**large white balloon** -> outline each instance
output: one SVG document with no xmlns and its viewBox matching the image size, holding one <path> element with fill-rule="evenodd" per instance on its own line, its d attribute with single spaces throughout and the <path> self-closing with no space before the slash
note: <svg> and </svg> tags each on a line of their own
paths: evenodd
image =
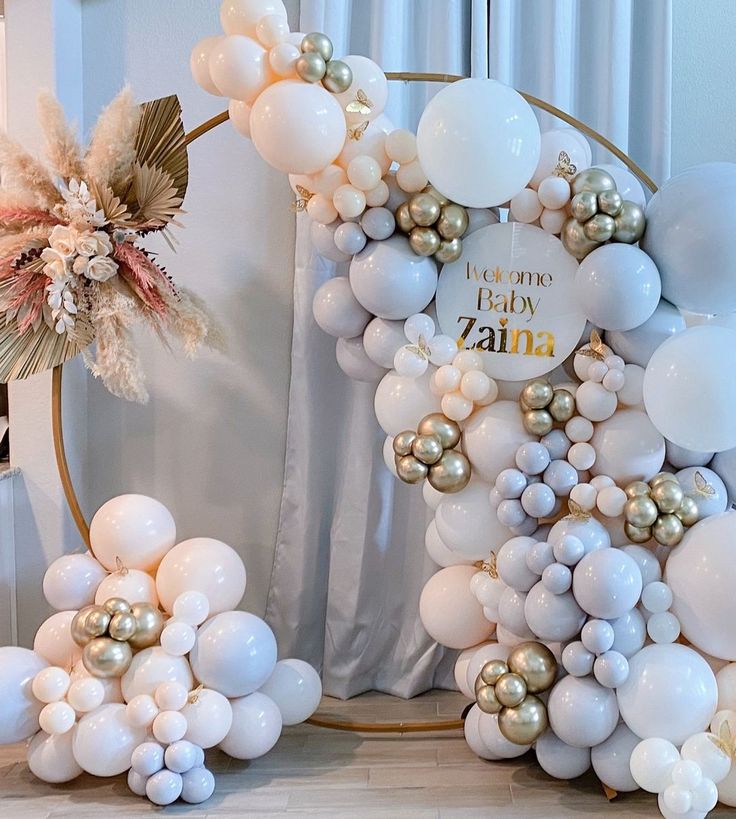
<svg viewBox="0 0 736 819">
<path fill-rule="evenodd" d="M 259 690 L 273 700 L 279 708 L 284 725 L 295 725 L 307 719 L 316 711 L 322 696 L 322 687 L 319 675 L 310 664 L 298 659 L 287 659 L 277 662 L 272 674 Z"/>
<path fill-rule="evenodd" d="M 323 331 L 333 336 L 347 338 L 352 338 L 361 334 L 371 318 L 371 314 L 357 301 L 347 278 L 343 276 L 337 276 L 324 282 L 316 291 L 313 302 L 313 312 L 317 323 Z"/>
<path fill-rule="evenodd" d="M 33 647 L 34 651 L 51 665 L 66 668 L 71 666 L 81 658 L 82 650 L 73 640 L 71 636 L 71 623 L 77 611 L 61 611 L 52 615 L 42 623 L 35 635 Z"/>
<path fill-rule="evenodd" d="M 192 669 L 197 679 L 206 686 L 219 691 L 227 697 L 241 697 L 251 693 L 262 686 L 272 673 L 276 663 L 277 647 L 273 632 L 263 620 L 252 614 L 240 611 L 227 611 L 208 620 L 199 630 L 196 643 L 190 654 Z"/>
<path fill-rule="evenodd" d="M 594 770 L 600 781 L 617 792 L 625 792 L 637 790 L 639 786 L 631 774 L 630 761 L 633 750 L 641 740 L 622 722 L 607 740 L 592 749 L 591 760 Z"/>
<path fill-rule="evenodd" d="M 230 756 L 240 759 L 254 759 L 267 753 L 278 741 L 282 728 L 281 714 L 276 703 L 263 693 L 256 692 L 232 701 L 233 720 L 231 728 L 224 740 L 220 744 L 220 748 Z"/>
<path fill-rule="evenodd" d="M 580 748 L 598 745 L 607 739 L 613 732 L 618 724 L 619 712 L 616 701 L 616 695 L 611 689 L 603 687 L 590 677 L 567 676 L 560 680 L 551 691 L 547 706 L 551 728 L 560 739 L 567 744 Z"/>
<path fill-rule="evenodd" d="M 616 691 L 622 718 L 636 735 L 643 738 L 664 738 L 677 745 L 682 744 L 691 735 L 705 729 L 716 710 L 717 700 L 717 689 L 715 677 L 707 662 L 694 650 L 681 644 L 653 644 L 646 647 L 629 659 L 629 677 Z"/>
<path fill-rule="evenodd" d="M 683 635 L 698 649 L 725 660 L 736 658 L 736 631 L 732 625 L 736 617 L 736 596 L 732 593 L 736 585 L 736 562 L 734 558 L 734 534 L 736 523 L 736 511 L 729 511 L 701 520 L 687 531 L 680 544 L 671 551 L 665 570 L 665 579 L 673 592 L 673 603 L 671 609 L 679 619 Z"/>
<path fill-rule="evenodd" d="M 425 107 L 417 131 L 417 145 L 419 160 L 431 183 L 447 197 L 465 206 L 483 208 L 505 203 L 526 186 L 536 169 L 540 154 L 541 137 L 537 120 L 530 106 L 515 90 L 495 80 L 481 79 L 467 79 L 446 86 Z"/>
<path fill-rule="evenodd" d="M 270 165 L 280 171 L 293 174 L 312 174 L 324 169 L 336 159 L 340 153 L 345 139 L 345 120 L 342 110 L 334 97 L 319 84 L 306 83 L 300 80 L 283 80 L 269 86 L 259 94 L 253 105 L 250 118 L 251 138 L 261 157 Z"/>
<path fill-rule="evenodd" d="M 733 242 L 726 240 L 730 233 L 730 205 L 736 196 L 736 163 L 717 162 L 695 166 L 667 180 L 652 198 L 646 211 L 647 226 L 641 245 L 657 264 L 662 280 L 663 296 L 678 307 L 697 313 L 730 313 L 736 311 L 736 249 Z"/>
<path fill-rule="evenodd" d="M 725 376 L 732 364 L 732 351 L 736 346 L 736 330 L 716 326 L 702 325 L 689 328 L 664 342 L 652 356 L 646 369 L 643 386 L 644 402 L 648 414 L 656 427 L 667 439 L 680 446 L 691 450 L 720 452 L 736 447 L 736 416 L 729 410 L 736 402 L 736 380 Z"/>
<path fill-rule="evenodd" d="M 614 548 L 596 550 L 584 556 L 576 566 L 573 575 L 573 593 L 579 605 L 592 617 L 604 619 L 615 619 L 621 617 L 637 605 L 642 589 L 642 576 L 638 565 L 634 559 L 621 549 Z"/>
<path fill-rule="evenodd" d="M 187 729 L 185 739 L 204 749 L 213 747 L 223 740 L 228 733 L 232 724 L 232 710 L 230 702 L 224 695 L 217 691 L 207 688 L 203 688 L 192 695 L 181 712 L 187 720 Z"/>
<path fill-rule="evenodd" d="M 437 284 L 437 266 L 433 259 L 415 254 L 404 235 L 396 234 L 387 240 L 369 242 L 364 249 L 355 255 L 350 266 L 350 284 L 357 299 L 368 312 L 385 319 L 404 319 L 423 310 L 434 297 Z"/>
<path fill-rule="evenodd" d="M 721 477 L 712 469 L 702 466 L 690 466 L 677 472 L 677 477 L 686 495 L 696 501 L 700 519 L 725 512 L 729 504 L 727 489 Z"/>
<path fill-rule="evenodd" d="M 123 701 L 121 682 L 120 678 L 102 678 L 94 677 L 86 668 L 80 659 L 73 667 L 70 674 L 72 685 L 78 681 L 91 679 L 102 684 L 104 691 L 102 703 L 109 703 L 113 702 L 120 703 Z"/>
<path fill-rule="evenodd" d="M 208 598 L 210 615 L 236 608 L 245 593 L 246 583 L 246 571 L 242 560 L 232 548 L 223 542 L 210 538 L 199 537 L 183 541 L 175 546 L 166 556 L 159 567 L 156 576 L 156 585 L 161 605 L 170 614 L 177 596 L 187 591 L 199 591 Z"/>
<path fill-rule="evenodd" d="M 81 718 L 75 730 L 72 744 L 74 757 L 83 770 L 95 776 L 103 777 L 116 776 L 128 770 L 131 764 L 131 755 L 134 749 L 145 740 L 146 728 L 132 726 L 127 719 L 125 704 L 105 704 Z"/>
<path fill-rule="evenodd" d="M 84 771 L 73 756 L 73 742 L 76 732 L 76 727 L 71 730 L 61 734 L 50 735 L 42 731 L 38 732 L 30 742 L 26 754 L 29 768 L 34 775 L 43 781 L 53 784 L 58 784 L 72 781 Z"/>
<path fill-rule="evenodd" d="M 107 572 L 90 553 L 65 555 L 52 562 L 44 575 L 43 590 L 45 598 L 55 610 L 77 610 L 94 602 L 96 589 L 106 576 Z"/>
<path fill-rule="evenodd" d="M 474 566 L 452 566 L 440 570 L 427 581 L 420 596 L 419 609 L 420 620 L 432 639 L 447 647 L 464 649 L 484 641 L 492 633 L 494 625 L 485 618 L 482 607 L 475 598 L 470 588 L 470 580 L 477 570 Z"/>
<path fill-rule="evenodd" d="M 660 299 L 661 291 L 660 279 L 656 266 L 648 255 L 633 245 L 615 242 L 600 246 L 587 255 L 580 264 L 575 279 L 576 294 L 582 309 L 586 316 L 593 324 L 606 330 L 626 331 L 640 326 L 652 316 Z"/>
<path fill-rule="evenodd" d="M 127 703 L 134 697 L 143 694 L 153 695 L 160 684 L 166 682 L 176 682 L 184 686 L 187 690 L 191 689 L 193 681 L 191 670 L 188 661 L 183 657 L 169 655 L 161 646 L 155 646 L 142 650 L 134 656 L 130 666 L 121 679 L 122 694 Z"/>
<path fill-rule="evenodd" d="M 39 728 L 38 718 L 43 705 L 32 694 L 32 682 L 37 673 L 47 667 L 47 662 L 38 654 L 28 649 L 12 646 L 0 647 L 0 745 L 15 743 L 30 738 Z"/>
<path fill-rule="evenodd" d="M 379 424 L 387 435 L 394 436 L 403 431 L 416 429 L 423 416 L 440 411 L 440 398 L 432 393 L 430 386 L 431 374 L 429 370 L 417 378 L 402 376 L 392 370 L 384 376 L 377 387 L 374 400 L 375 413 Z"/>
<path fill-rule="evenodd" d="M 638 743 L 632 751 L 630 759 L 630 771 L 635 782 L 644 790 L 654 793 L 661 793 L 671 782 L 671 773 L 675 764 L 680 761 L 680 755 L 676 747 L 669 740 L 654 737 L 645 739 Z"/>
<path fill-rule="evenodd" d="M 146 602 L 157 607 L 159 600 L 154 579 L 146 572 L 135 569 L 124 569 L 110 574 L 100 583 L 97 589 L 94 602 L 98 605 L 103 605 L 105 601 L 113 597 L 120 597 L 131 603 L 138 602 Z"/>
<path fill-rule="evenodd" d="M 679 310 L 667 301 L 662 299 L 651 316 L 644 323 L 633 329 L 626 331 L 613 331 L 606 332 L 606 341 L 618 355 L 622 357 L 626 362 L 646 367 L 653 354 L 664 341 L 685 329 L 685 321 Z"/>
<path fill-rule="evenodd" d="M 128 569 L 154 570 L 176 541 L 176 530 L 173 517 L 167 508 L 157 500 L 143 495 L 127 494 L 115 497 L 108 501 L 95 513 L 90 526 L 90 538 L 93 555 L 109 571 L 116 571 L 118 559 Z"/>
<path fill-rule="evenodd" d="M 595 431 L 590 442 L 596 451 L 596 460 L 590 471 L 595 475 L 605 475 L 614 480 L 618 485 L 623 486 L 634 480 L 649 480 L 660 471 L 664 462 L 665 454 L 665 440 L 645 412 L 634 409 L 620 410 L 606 420 L 595 425 Z"/>
<path fill-rule="evenodd" d="M 460 556 L 481 560 L 488 559 L 491 550 L 498 550 L 511 536 L 510 531 L 499 523 L 495 511 L 491 506 L 489 498 L 490 486 L 481 481 L 471 481 L 467 487 L 459 492 L 447 495 L 438 506 L 435 519 L 439 536 L 449 549 L 458 552 Z"/>
<path fill-rule="evenodd" d="M 524 602 L 524 616 L 529 628 L 539 638 L 546 641 L 564 641 L 573 639 L 579 632 L 585 622 L 586 616 L 570 591 L 560 594 L 554 594 L 539 581 L 528 593 Z"/>
<path fill-rule="evenodd" d="M 352 82 L 346 90 L 335 95 L 337 101 L 345 112 L 348 124 L 355 124 L 376 119 L 384 110 L 388 96 L 388 82 L 384 73 L 380 66 L 368 58 L 358 55 L 347 55 L 340 59 L 350 67 L 352 74 Z M 353 112 L 347 110 L 347 106 L 356 100 L 360 90 L 372 103 L 369 113 Z"/>
<path fill-rule="evenodd" d="M 549 730 L 540 736 L 535 745 L 535 750 L 538 763 L 546 773 L 555 778 L 568 780 L 581 776 L 591 767 L 591 752 L 589 748 L 579 748 L 568 745 L 556 736 L 553 731 Z"/>
<path fill-rule="evenodd" d="M 474 474 L 489 483 L 493 484 L 501 471 L 515 466 L 515 454 L 521 444 L 535 439 L 524 429 L 522 416 L 518 403 L 510 401 L 498 401 L 477 411 L 466 421 L 463 439 L 463 446 L 473 468 Z"/>
</svg>

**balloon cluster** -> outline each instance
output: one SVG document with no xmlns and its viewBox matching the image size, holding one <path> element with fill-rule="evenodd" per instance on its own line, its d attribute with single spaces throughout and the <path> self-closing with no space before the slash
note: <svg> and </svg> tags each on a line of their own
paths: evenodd
<svg viewBox="0 0 736 819">
<path fill-rule="evenodd" d="M 442 367 L 452 361 L 457 352 L 457 344 L 451 337 L 441 334 L 435 334 L 436 326 L 434 320 L 423 312 L 409 317 L 404 323 L 404 333 L 409 343 L 399 348 L 396 352 L 394 358 L 394 368 L 399 375 L 412 378 L 417 378 L 426 372 L 430 363 Z"/>
<path fill-rule="evenodd" d="M 523 415 L 524 428 L 531 434 L 541 436 L 545 435 L 551 431 L 555 422 L 564 423 L 570 420 L 575 413 L 575 397 L 566 389 L 552 386 L 546 379 L 536 379 L 527 383 L 521 392 L 519 400 Z"/>
<path fill-rule="evenodd" d="M 470 464 L 464 454 L 455 449 L 460 442 L 461 431 L 457 423 L 440 413 L 433 413 L 424 417 L 420 422 L 416 432 L 410 430 L 399 433 L 393 438 L 393 448 L 397 474 L 403 482 L 412 484 L 427 480 L 434 489 L 443 493 L 456 493 L 465 488 L 470 480 L 471 474 Z"/>
<path fill-rule="evenodd" d="M 432 392 L 441 396 L 441 410 L 448 418 L 460 422 L 468 418 L 477 407 L 486 406 L 494 402 L 498 395 L 498 384 L 485 373 L 483 357 L 472 350 L 463 350 L 455 353 L 450 361 L 440 365 L 433 375 L 430 385 Z"/>
<path fill-rule="evenodd" d="M 646 542 L 652 538 L 664 546 L 673 547 L 681 541 L 686 529 L 696 523 L 699 518 L 698 505 L 692 497 L 685 494 L 676 476 L 667 472 L 660 472 L 648 482 L 636 481 L 630 483 L 624 488 L 628 499 L 624 505 L 625 531 L 630 540 L 635 543 Z"/>
<path fill-rule="evenodd" d="M 645 228 L 645 217 L 643 208 L 633 201 L 624 200 L 617 190 L 613 177 L 603 169 L 590 168 L 577 173 L 571 181 L 572 197 L 569 208 L 571 216 L 564 224 L 561 231 L 561 239 L 566 249 L 579 260 L 584 259 L 590 252 L 604 243 L 610 241 L 634 244 L 642 238 Z"/>
<path fill-rule="evenodd" d="M 327 35 L 319 32 L 313 32 L 304 37 L 300 45 L 301 56 L 296 60 L 295 69 L 299 77 L 306 82 L 313 83 L 320 82 L 329 91 L 336 94 L 346 91 L 350 86 L 353 80 L 352 71 L 347 63 L 333 58 L 333 44 Z"/>
<path fill-rule="evenodd" d="M 411 248 L 417 254 L 423 256 L 433 256 L 440 263 L 450 263 L 457 260 L 462 253 L 462 237 L 468 227 L 469 221 L 466 209 L 462 206 L 452 202 L 430 185 L 421 191 L 413 194 L 408 201 L 399 205 L 395 213 L 396 222 L 400 230 L 408 235 Z"/>
<path fill-rule="evenodd" d="M 537 642 L 523 642 L 510 652 L 506 661 L 495 659 L 484 664 L 475 682 L 476 701 L 482 712 L 490 714 L 498 714 L 498 727 L 503 736 L 511 742 L 521 745 L 529 745 L 548 729 L 548 721 L 545 705 L 536 695 L 549 689 L 555 681 L 557 673 L 557 662 L 553 654 L 544 644 Z"/>
<path fill-rule="evenodd" d="M 86 669 L 95 676 L 104 678 L 122 676 L 131 664 L 134 650 L 141 650 L 157 643 L 164 625 L 163 617 L 158 608 L 146 602 L 129 603 L 121 597 L 110 597 L 101 606 L 95 605 L 84 607 L 76 613 L 71 623 L 71 634 L 75 643 L 83 648 L 82 661 Z"/>
</svg>

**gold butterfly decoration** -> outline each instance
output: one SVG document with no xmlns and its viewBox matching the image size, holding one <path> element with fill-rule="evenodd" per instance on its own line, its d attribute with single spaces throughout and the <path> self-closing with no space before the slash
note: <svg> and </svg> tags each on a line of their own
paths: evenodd
<svg viewBox="0 0 736 819">
<path fill-rule="evenodd" d="M 298 213 L 305 210 L 309 201 L 315 194 L 298 184 L 295 186 L 299 197 L 291 206 L 291 210 Z"/>
<path fill-rule="evenodd" d="M 577 171 L 576 164 L 572 163 L 569 154 L 563 150 L 558 154 L 558 161 L 553 171 L 553 175 L 569 179 L 576 175 Z"/>
<path fill-rule="evenodd" d="M 579 504 L 568 498 L 568 505 L 569 513 L 567 517 L 575 520 L 586 521 L 591 518 L 591 514 L 582 508 Z"/>
<path fill-rule="evenodd" d="M 489 560 L 478 561 L 475 565 L 479 570 L 485 572 L 493 579 L 498 579 L 499 575 L 497 569 L 497 560 L 495 552 L 491 550 Z"/>
<path fill-rule="evenodd" d="M 724 720 L 720 727 L 718 736 L 711 734 L 708 735 L 713 744 L 734 761 L 736 761 L 736 744 L 729 725 L 728 720 Z"/>
<path fill-rule="evenodd" d="M 347 104 L 345 110 L 349 113 L 356 113 L 365 116 L 369 115 L 375 104 L 370 100 L 362 89 L 357 89 L 356 98 Z"/>
<path fill-rule="evenodd" d="M 406 349 L 415 354 L 429 361 L 430 353 L 430 349 L 424 337 L 421 334 L 416 345 L 406 345 Z"/>
<path fill-rule="evenodd" d="M 704 495 L 710 496 L 714 496 L 716 492 L 715 488 L 708 482 L 700 471 L 696 471 L 694 478 L 695 487 L 698 492 Z"/>
<path fill-rule="evenodd" d="M 361 140 L 369 124 L 369 120 L 365 120 L 358 125 L 347 129 L 347 134 L 349 139 L 355 141 Z"/>
<path fill-rule="evenodd" d="M 606 356 L 606 349 L 598 332 L 594 329 L 591 333 L 589 346 L 577 351 L 576 354 L 586 357 L 592 358 L 599 361 L 603 361 Z"/>
</svg>

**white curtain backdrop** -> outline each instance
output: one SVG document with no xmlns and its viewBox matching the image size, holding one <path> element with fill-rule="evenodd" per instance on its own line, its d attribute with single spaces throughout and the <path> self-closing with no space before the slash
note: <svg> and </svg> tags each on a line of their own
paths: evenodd
<svg viewBox="0 0 736 819">
<path fill-rule="evenodd" d="M 423 584 L 436 569 L 424 550 L 424 532 L 431 518 L 418 489 L 397 482 L 383 465 L 383 436 L 373 414 L 373 386 L 350 381 L 335 364 L 334 341 L 315 325 L 311 308 L 314 292 L 325 279 L 348 270 L 320 259 L 310 248 L 308 218 L 301 214 L 297 230 L 291 379 L 285 479 L 277 545 L 266 618 L 275 630 L 283 656 L 300 656 L 321 668 L 326 694 L 346 698 L 374 688 L 408 698 L 434 686 L 453 687 L 453 655 L 429 640 L 418 619 L 418 601 Z M 324 31 L 334 40 L 336 54 L 365 53 L 388 71 L 428 71 L 494 77 L 544 99 L 576 115 L 626 149 L 656 179 L 666 178 L 669 167 L 670 76 L 670 0 L 423 0 L 301 0 L 301 31 Z M 439 86 L 393 83 L 387 113 L 397 127 L 414 127 L 427 100 Z M 541 127 L 552 127 L 553 120 L 544 116 Z M 599 162 L 611 158 L 598 153 Z"/>
</svg>

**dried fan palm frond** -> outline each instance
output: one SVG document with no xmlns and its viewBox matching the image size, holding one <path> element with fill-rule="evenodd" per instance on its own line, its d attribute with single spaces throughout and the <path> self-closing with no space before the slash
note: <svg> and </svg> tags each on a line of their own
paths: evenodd
<svg viewBox="0 0 736 819">
<path fill-rule="evenodd" d="M 0 172 L 3 186 L 6 190 L 23 192 L 32 199 L 35 205 L 44 209 L 50 209 L 61 200 L 59 192 L 48 169 L 38 160 L 5 134 L 0 134 Z"/>
<path fill-rule="evenodd" d="M 141 118 L 135 143 L 136 161 L 138 165 L 157 169 L 169 175 L 179 198 L 184 199 L 188 183 L 188 155 L 186 147 L 184 126 L 181 117 L 181 106 L 176 96 L 170 96 L 142 104 Z"/>
<path fill-rule="evenodd" d="M 182 213 L 181 208 L 182 200 L 173 184 L 172 176 L 159 168 L 136 163 L 134 167 L 134 181 L 131 191 L 131 197 L 137 205 L 138 209 L 135 218 L 138 223 L 148 226 L 164 226 L 172 221 L 176 224 L 176 216 Z"/>
<path fill-rule="evenodd" d="M 99 186 L 108 185 L 115 190 L 121 185 L 125 185 L 131 176 L 133 164 L 136 158 L 136 137 L 143 112 L 142 108 L 135 102 L 130 88 L 125 88 L 110 104 L 99 117 L 84 159 L 84 178 L 89 181 L 93 180 Z"/>
<path fill-rule="evenodd" d="M 103 213 L 108 222 L 116 226 L 128 227 L 131 222 L 131 218 L 128 208 L 114 192 L 109 185 L 90 182 L 90 190 L 95 199 L 97 206 Z"/>
<path fill-rule="evenodd" d="M 63 179 L 80 178 L 83 173 L 83 166 L 80 146 L 75 130 L 67 122 L 62 108 L 58 101 L 47 91 L 39 93 L 38 104 L 38 111 L 39 121 L 45 137 L 45 154 L 52 169 Z"/>
</svg>

